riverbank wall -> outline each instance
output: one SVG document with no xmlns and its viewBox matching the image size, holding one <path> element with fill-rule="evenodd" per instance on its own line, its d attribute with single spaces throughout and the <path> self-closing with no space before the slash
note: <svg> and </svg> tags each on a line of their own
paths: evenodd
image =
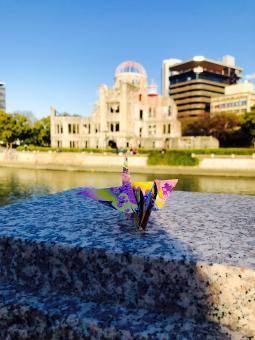
<svg viewBox="0 0 255 340">
<path fill-rule="evenodd" d="M 49 151 L 50 152 L 28 152 L 6 151 L 0 153 L 0 166 L 5 167 L 10 167 L 34 169 L 81 171 L 114 172 L 119 172 L 123 162 L 123 155 L 86 153 L 82 152 L 78 153 L 62 152 L 61 153 Z M 196 166 L 147 166 L 148 155 L 133 155 L 129 156 L 129 166 L 131 171 L 135 173 L 168 174 L 201 175 L 244 176 L 255 177 L 255 154 L 248 156 L 241 156 L 231 155 L 227 156 L 211 155 L 193 155 L 199 159 L 199 164 Z"/>
</svg>

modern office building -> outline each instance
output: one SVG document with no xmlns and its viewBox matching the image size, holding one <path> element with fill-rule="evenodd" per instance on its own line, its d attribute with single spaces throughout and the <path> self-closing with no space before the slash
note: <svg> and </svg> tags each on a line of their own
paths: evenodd
<svg viewBox="0 0 255 340">
<path fill-rule="evenodd" d="M 1 82 L 0 83 L 0 110 L 4 110 L 5 112 L 6 108 L 6 88 L 5 83 Z"/>
<path fill-rule="evenodd" d="M 171 59 L 163 61 L 162 88 L 163 91 L 166 95 L 167 89 L 170 97 L 174 99 L 176 103 L 178 112 L 178 118 L 182 121 L 186 119 L 196 118 L 210 111 L 210 107 L 211 97 L 220 95 L 225 93 L 225 87 L 229 85 L 236 84 L 240 77 L 242 70 L 241 68 L 235 66 L 235 58 L 227 55 L 223 57 L 222 61 L 216 61 L 208 59 L 202 56 L 197 56 L 192 59 L 185 61 L 180 61 Z"/>
<path fill-rule="evenodd" d="M 245 112 L 249 112 L 254 105 L 255 107 L 255 94 L 254 85 L 248 82 L 246 83 L 241 83 L 225 87 L 225 95 L 216 96 L 211 98 L 211 113 L 224 112 L 229 112 L 239 114 L 241 114 Z"/>
<path fill-rule="evenodd" d="M 142 65 L 132 61 L 127 61 L 118 66 L 115 73 L 115 82 L 113 87 L 111 88 L 104 84 L 99 87 L 99 99 L 90 117 L 65 116 L 57 114 L 56 110 L 52 108 L 51 121 L 51 142 L 53 147 L 82 148 L 104 148 L 117 146 L 119 148 L 166 148 L 170 147 L 170 139 L 182 136 L 180 123 L 177 119 L 177 110 L 175 102 L 171 97 L 158 95 L 155 83 L 148 85 L 148 81 L 146 72 Z"/>
</svg>

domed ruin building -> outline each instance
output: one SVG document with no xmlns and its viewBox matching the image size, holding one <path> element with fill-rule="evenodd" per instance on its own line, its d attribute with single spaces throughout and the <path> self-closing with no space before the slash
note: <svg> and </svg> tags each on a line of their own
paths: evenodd
<svg viewBox="0 0 255 340">
<path fill-rule="evenodd" d="M 147 74 L 143 66 L 133 61 L 127 61 L 120 64 L 116 69 L 114 86 L 111 88 L 104 84 L 99 87 L 99 98 L 90 117 L 79 117 L 58 115 L 55 109 L 52 109 L 51 122 L 52 147 L 82 148 L 105 148 L 109 147 L 128 148 L 166 148 L 170 147 L 169 141 L 173 138 L 181 136 L 181 127 L 177 117 L 177 110 L 174 100 L 168 96 L 161 96 L 157 94 L 157 87 L 154 82 L 148 83 L 148 79 Z"/>
</svg>

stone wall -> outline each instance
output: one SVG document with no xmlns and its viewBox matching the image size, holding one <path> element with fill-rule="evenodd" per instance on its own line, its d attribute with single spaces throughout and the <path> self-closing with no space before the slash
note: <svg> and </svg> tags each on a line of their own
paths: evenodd
<svg viewBox="0 0 255 340">
<path fill-rule="evenodd" d="M 7 166 L 31 168 L 44 169 L 63 169 L 70 170 L 74 169 L 83 170 L 81 169 L 87 170 L 100 168 L 104 168 L 108 171 L 119 171 L 123 164 L 123 155 L 109 154 L 97 154 L 81 152 L 82 153 L 56 152 L 19 152 L 14 151 L 10 152 L 0 152 L 0 166 Z M 255 173 L 255 154 L 252 156 L 227 156 L 205 155 L 193 155 L 201 160 L 197 167 L 181 167 L 191 172 L 200 170 L 203 171 L 232 171 L 249 172 L 250 174 Z M 129 165 L 132 171 L 144 172 L 148 172 L 149 169 L 153 170 L 153 169 L 160 173 L 168 172 L 169 167 L 163 167 L 159 166 L 155 167 L 151 166 L 147 166 L 147 161 L 148 157 L 145 155 L 133 155 L 129 157 Z M 176 167 L 177 171 L 181 171 L 181 168 Z"/>
<path fill-rule="evenodd" d="M 215 149 L 219 148 L 219 140 L 211 136 L 184 136 L 182 137 L 170 138 L 168 143 L 168 148 L 171 149 Z"/>
<path fill-rule="evenodd" d="M 231 170 L 240 170 L 244 171 L 247 170 L 251 171 L 255 171 L 255 154 L 252 156 L 240 157 L 236 156 L 232 156 L 226 157 L 227 156 L 215 157 L 213 154 L 210 158 L 210 155 L 206 157 L 200 158 L 200 162 L 199 167 L 202 169 L 211 169 L 218 170 L 222 169 Z"/>
<path fill-rule="evenodd" d="M 121 168 L 123 164 L 123 155 L 100 154 L 87 153 L 83 152 L 79 153 L 65 152 L 57 153 L 59 152 L 17 152 L 14 151 L 10 152 L 0 152 L 0 165 L 17 165 L 29 167 L 42 168 L 47 167 L 51 168 L 66 167 L 75 167 L 79 168 L 86 167 L 117 167 Z M 133 156 L 129 158 L 129 165 L 132 167 L 145 167 L 147 164 L 147 156 Z"/>
</svg>

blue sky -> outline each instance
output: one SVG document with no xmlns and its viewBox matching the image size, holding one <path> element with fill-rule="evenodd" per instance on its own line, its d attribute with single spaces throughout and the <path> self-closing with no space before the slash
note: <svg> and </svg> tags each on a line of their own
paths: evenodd
<svg viewBox="0 0 255 340">
<path fill-rule="evenodd" d="M 125 60 L 135 60 L 144 66 L 150 78 L 154 78 L 159 86 L 162 59 L 173 58 L 187 59 L 197 55 L 203 55 L 210 58 L 219 59 L 225 54 L 235 55 L 237 64 L 244 69 L 243 75 L 255 74 L 255 0 L 184 0 L 180 1 L 166 0 L 93 0 L 0 0 L 0 20 L 1 24 L 0 35 L 0 80 L 7 83 L 7 111 L 30 110 L 38 117 L 47 116 L 52 103 L 61 112 L 78 113 L 84 115 L 90 114 L 91 108 L 97 97 L 98 85 L 103 82 L 112 86 L 114 71 L 118 64 Z"/>
</svg>

